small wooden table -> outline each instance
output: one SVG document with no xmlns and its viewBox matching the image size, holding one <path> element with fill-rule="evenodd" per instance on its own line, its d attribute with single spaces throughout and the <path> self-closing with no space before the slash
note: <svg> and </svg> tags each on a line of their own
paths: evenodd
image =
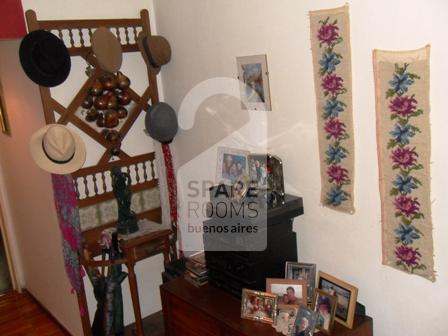
<svg viewBox="0 0 448 336">
<path fill-rule="evenodd" d="M 136 276 L 134 268 L 137 262 L 163 252 L 164 262 L 165 265 L 170 262 L 170 258 L 169 254 L 170 248 L 170 236 L 172 232 L 169 228 L 135 235 L 127 239 L 120 239 L 120 248 L 123 253 L 122 258 L 113 261 L 105 260 L 100 261 L 85 258 L 81 261 L 84 267 L 108 267 L 114 264 L 125 264 L 128 270 L 128 278 L 135 319 L 135 335 L 140 336 L 144 335 L 140 306 L 138 288 Z M 88 314 L 86 314 L 88 319 Z"/>
<path fill-rule="evenodd" d="M 198 288 L 181 278 L 177 278 L 160 286 L 164 318 L 166 336 L 175 336 L 179 335 L 186 336 L 278 336 L 283 334 L 278 334 L 271 325 L 249 320 L 241 319 L 240 314 L 240 301 L 221 290 L 208 285 Z M 331 336 L 373 336 L 373 326 L 372 318 L 365 316 L 356 316 L 353 329 L 349 329 L 335 322 Z M 320 336 L 324 334 L 316 333 Z"/>
</svg>

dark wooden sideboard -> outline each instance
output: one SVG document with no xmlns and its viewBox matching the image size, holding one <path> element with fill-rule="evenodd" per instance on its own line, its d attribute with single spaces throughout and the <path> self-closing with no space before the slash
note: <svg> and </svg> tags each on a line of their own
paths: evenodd
<svg viewBox="0 0 448 336">
<path fill-rule="evenodd" d="M 221 290 L 208 285 L 200 288 L 195 287 L 180 277 L 161 285 L 160 290 L 161 294 L 166 336 L 277 336 L 281 335 L 274 330 L 271 325 L 249 320 L 241 319 L 240 314 L 240 300 L 237 299 Z M 353 329 L 349 329 L 335 322 L 331 336 L 373 336 L 372 318 L 365 316 L 356 316 Z M 314 335 L 321 336 L 321 332 Z"/>
</svg>

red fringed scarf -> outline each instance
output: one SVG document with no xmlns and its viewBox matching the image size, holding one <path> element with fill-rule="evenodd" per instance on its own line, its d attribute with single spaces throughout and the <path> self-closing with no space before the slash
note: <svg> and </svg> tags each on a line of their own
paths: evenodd
<svg viewBox="0 0 448 336">
<path fill-rule="evenodd" d="M 170 217 L 171 221 L 177 229 L 178 216 L 177 209 L 177 187 L 172 158 L 172 154 L 170 149 L 169 144 L 162 144 L 162 149 L 164 156 L 165 165 L 167 178 L 167 184 L 169 200 L 170 210 Z M 181 246 L 180 232 L 177 230 L 179 245 L 179 252 L 181 255 L 183 254 Z"/>
</svg>

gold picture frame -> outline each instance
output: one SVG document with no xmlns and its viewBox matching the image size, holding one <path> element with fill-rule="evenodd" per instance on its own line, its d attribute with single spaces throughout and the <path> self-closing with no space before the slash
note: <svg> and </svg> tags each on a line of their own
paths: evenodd
<svg viewBox="0 0 448 336">
<path fill-rule="evenodd" d="M 318 288 L 336 296 L 338 301 L 337 303 L 337 307 L 335 316 L 335 320 L 341 324 L 351 329 L 353 326 L 356 305 L 357 299 L 358 289 L 352 285 L 347 283 L 328 274 L 319 270 L 318 276 L 317 287 Z"/>
<path fill-rule="evenodd" d="M 277 297 L 277 302 L 278 308 L 284 309 L 288 309 L 297 308 L 301 304 L 307 305 L 307 281 L 304 279 L 295 279 L 273 278 L 266 278 L 266 291 L 273 294 Z M 295 297 L 295 303 L 285 302 L 285 300 L 292 300 L 288 297 L 289 293 Z M 292 291 L 289 289 L 292 288 Z"/>
<path fill-rule="evenodd" d="M 9 123 L 6 112 L 4 98 L 3 90 L 2 85 L 0 80 L 0 124 L 2 132 L 7 135 L 11 135 Z"/>
<path fill-rule="evenodd" d="M 277 297 L 274 295 L 269 293 L 251 290 L 247 289 L 242 289 L 241 312 L 241 318 L 245 319 L 254 320 L 272 325 L 276 319 L 277 309 Z"/>
</svg>

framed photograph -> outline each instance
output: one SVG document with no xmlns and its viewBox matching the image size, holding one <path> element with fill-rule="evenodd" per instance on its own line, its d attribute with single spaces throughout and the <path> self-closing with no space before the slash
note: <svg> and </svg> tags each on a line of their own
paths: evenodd
<svg viewBox="0 0 448 336">
<path fill-rule="evenodd" d="M 285 278 L 290 279 L 303 279 L 307 281 L 307 302 L 310 303 L 312 299 L 313 293 L 313 289 L 315 288 L 316 270 L 316 264 L 299 262 L 286 262 L 285 271 Z"/>
<path fill-rule="evenodd" d="M 277 205 L 284 204 L 284 199 L 285 195 L 284 188 L 283 167 L 281 159 L 275 155 L 267 154 L 250 154 L 248 157 L 248 170 L 250 182 L 250 186 L 253 188 L 258 196 L 266 194 L 267 202 L 271 205 Z"/>
<path fill-rule="evenodd" d="M 349 328 L 353 327 L 354 316 L 355 312 L 357 297 L 358 289 L 355 287 L 326 273 L 319 271 L 318 278 L 317 287 L 322 290 L 331 294 L 334 294 L 337 298 L 337 307 L 335 317 L 336 321 L 340 323 Z"/>
<path fill-rule="evenodd" d="M 292 335 L 295 336 L 308 336 L 312 335 L 315 328 L 318 316 L 318 313 L 304 305 L 300 305 L 297 314 L 297 318 L 296 318 Z"/>
<path fill-rule="evenodd" d="M 7 135 L 11 135 L 9 124 L 6 111 L 5 106 L 3 95 L 3 91 L 1 81 L 0 84 L 0 124 L 2 132 Z"/>
<path fill-rule="evenodd" d="M 276 295 L 278 307 L 281 309 L 291 309 L 303 304 L 307 304 L 306 295 L 306 280 L 300 279 L 292 280 L 294 279 L 266 278 L 266 291 L 275 295 Z"/>
<path fill-rule="evenodd" d="M 315 288 L 313 292 L 312 306 L 312 310 L 317 313 L 318 317 L 316 323 L 316 328 L 326 334 L 329 335 L 333 326 L 337 303 L 337 299 L 335 295 L 332 295 L 322 290 Z"/>
<path fill-rule="evenodd" d="M 269 83 L 269 75 L 267 65 L 267 59 L 266 55 L 256 55 L 254 56 L 249 56 L 237 57 L 238 78 L 240 82 L 240 90 L 242 105 L 242 109 L 253 110 L 271 111 L 271 103 Z"/>
<path fill-rule="evenodd" d="M 275 320 L 277 311 L 277 298 L 275 295 L 268 293 L 251 290 L 247 289 L 242 289 L 241 313 L 241 317 L 245 319 L 255 320 L 269 324 L 273 324 Z"/>
<path fill-rule="evenodd" d="M 297 308 L 293 308 L 295 309 L 280 309 L 278 313 L 275 321 L 273 325 L 273 327 L 278 333 L 282 333 L 284 335 L 291 335 L 294 329 L 294 327 L 297 315 Z"/>
<path fill-rule="evenodd" d="M 223 183 L 229 185 L 233 185 L 236 181 L 240 180 L 245 176 L 247 176 L 248 158 L 249 152 L 232 148 L 218 147 L 217 155 L 216 182 L 219 184 Z"/>
</svg>

